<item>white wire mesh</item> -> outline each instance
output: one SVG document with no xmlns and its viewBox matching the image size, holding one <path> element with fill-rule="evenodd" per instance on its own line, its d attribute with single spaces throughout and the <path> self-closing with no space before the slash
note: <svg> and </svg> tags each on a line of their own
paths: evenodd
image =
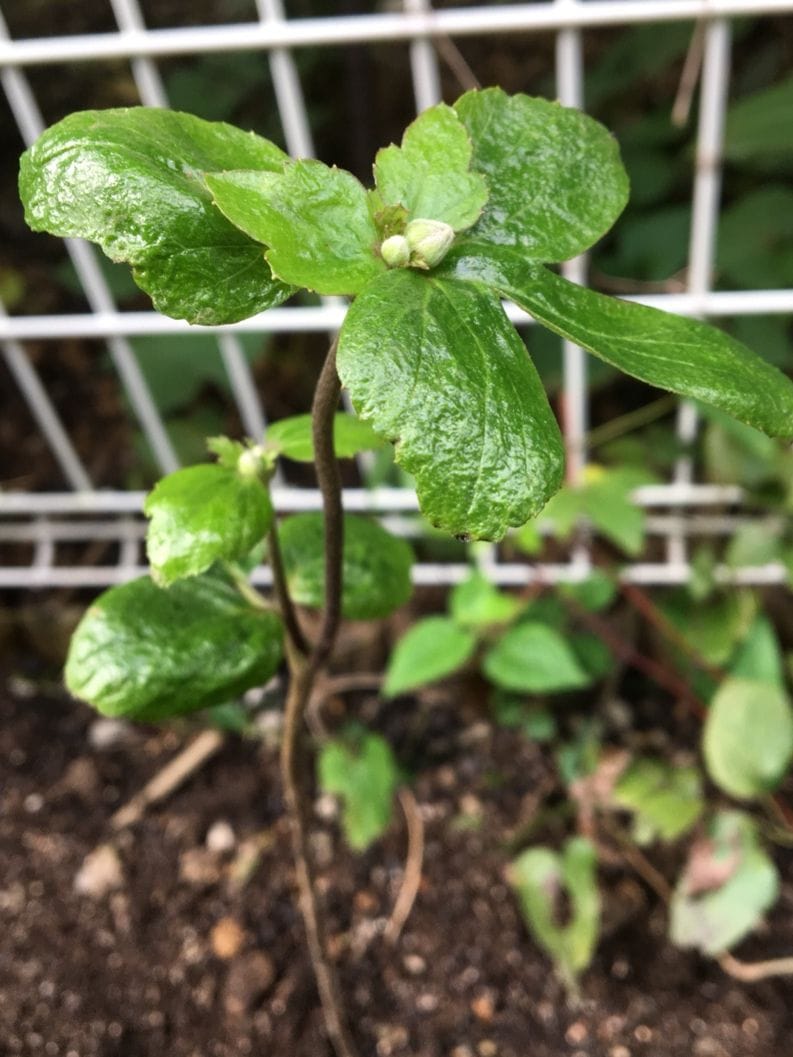
<svg viewBox="0 0 793 1057">
<path fill-rule="evenodd" d="M 741 15 L 793 14 L 793 0 L 571 0 L 433 10 L 429 0 L 405 0 L 402 9 L 379 14 L 288 19 L 279 0 L 255 0 L 256 21 L 231 25 L 147 28 L 138 0 L 110 0 L 117 31 L 11 40 L 0 13 L 0 79 L 24 143 L 32 142 L 45 124 L 28 78 L 28 68 L 114 59 L 127 60 L 142 103 L 154 106 L 169 105 L 157 61 L 167 57 L 255 50 L 266 55 L 284 139 L 291 153 L 305 157 L 315 152 L 293 49 L 407 42 L 410 77 L 417 111 L 440 99 L 441 85 L 435 42 L 458 37 L 556 32 L 556 93 L 565 105 L 584 106 L 583 42 L 587 28 L 694 19 L 707 19 L 693 191 L 693 209 L 687 291 L 635 298 L 675 312 L 704 318 L 793 312 L 793 290 L 712 291 L 711 285 L 719 211 L 720 161 L 730 62 L 730 18 Z M 148 311 L 118 311 L 92 247 L 72 242 L 68 248 L 91 311 L 68 314 L 13 316 L 0 310 L 0 345 L 9 371 L 50 447 L 70 491 L 0 493 L 0 543 L 31 544 L 30 562 L 0 567 L 0 587 L 97 586 L 121 581 L 141 571 L 142 492 L 96 491 L 22 343 L 32 341 L 52 343 L 76 338 L 103 339 L 160 470 L 172 470 L 179 461 L 129 340 L 146 335 L 177 335 L 213 330 L 244 430 L 256 436 L 264 432 L 265 416 L 239 336 L 336 330 L 344 316 L 344 303 L 330 297 L 317 306 L 278 308 L 231 327 L 195 328 Z M 679 459 L 671 483 L 638 490 L 636 501 L 655 510 L 648 522 L 649 533 L 666 541 L 665 560 L 627 565 L 622 575 L 635 582 L 664 584 L 683 583 L 689 575 L 688 540 L 694 534 L 727 535 L 738 525 L 734 515 L 704 515 L 703 509 L 740 504 L 740 489 L 696 483 L 691 461 Z M 564 343 L 564 429 L 568 455 L 568 480 L 578 481 L 585 465 L 588 421 L 586 359 L 580 348 Z M 591 564 L 588 543 L 582 536 L 566 563 L 532 565 L 501 561 L 496 547 L 480 551 L 478 559 L 497 582 L 511 584 L 585 577 Z M 404 489 L 353 489 L 345 495 L 349 509 L 374 511 L 407 536 L 420 532 L 414 493 Z M 58 560 L 59 544 L 100 540 L 116 545 L 109 565 L 68 565 Z M 418 583 L 451 583 L 463 576 L 465 565 L 450 562 L 418 564 L 415 577 Z M 786 572 L 778 564 L 743 570 L 717 569 L 718 577 L 753 583 L 782 582 Z M 318 509 L 317 492 L 287 487 L 279 480 L 275 498 L 279 510 Z M 682 440 L 696 436 L 697 414 L 683 403 L 677 425 Z M 565 275 L 574 282 L 586 282 L 586 261 L 580 258 L 563 266 Z M 519 325 L 532 321 L 512 306 L 508 314 Z"/>
</svg>

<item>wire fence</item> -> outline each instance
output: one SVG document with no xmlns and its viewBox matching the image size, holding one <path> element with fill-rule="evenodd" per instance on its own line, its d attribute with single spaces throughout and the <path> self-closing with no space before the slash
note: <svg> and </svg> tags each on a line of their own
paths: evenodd
<svg viewBox="0 0 793 1057">
<path fill-rule="evenodd" d="M 10 111 L 24 144 L 32 144 L 46 124 L 32 86 L 35 70 L 63 64 L 100 64 L 109 60 L 128 62 L 141 104 L 169 106 L 160 64 L 167 58 L 255 51 L 266 59 L 285 144 L 292 155 L 313 156 L 314 142 L 296 59 L 301 50 L 405 43 L 416 112 L 438 101 L 442 95 L 438 51 L 443 42 L 457 38 L 510 35 L 520 40 L 551 31 L 555 36 L 555 93 L 566 106 L 585 107 L 584 35 L 597 27 L 694 20 L 701 26 L 702 60 L 686 291 L 637 297 L 642 303 L 701 318 L 793 313 L 793 290 L 713 290 L 725 116 L 730 84 L 731 20 L 738 16 L 793 15 L 793 0 L 569 0 L 432 10 L 428 0 L 405 0 L 400 9 L 376 14 L 289 19 L 279 0 L 256 0 L 256 22 L 148 29 L 139 0 L 110 0 L 116 30 L 12 40 L 0 9 L 0 75 Z M 48 492 L 0 491 L 0 544 L 26 545 L 30 558 L 0 563 L 0 588 L 95 587 L 123 581 L 144 571 L 142 492 L 97 487 L 29 353 L 28 343 L 41 342 L 56 354 L 60 343 L 78 338 L 103 342 L 142 434 L 161 473 L 180 465 L 175 446 L 133 348 L 133 338 L 212 333 L 245 433 L 261 437 L 267 420 L 241 340 L 247 334 L 335 332 L 344 316 L 344 302 L 331 297 L 314 306 L 282 306 L 230 327 L 196 328 L 149 311 L 120 311 L 93 247 L 72 239 L 65 244 L 89 309 L 67 314 L 13 315 L 0 306 L 0 349 L 17 389 L 7 400 L 24 400 L 59 467 L 64 487 Z M 690 456 L 679 457 L 669 483 L 640 488 L 633 498 L 648 510 L 647 533 L 663 542 L 654 559 L 624 566 L 625 578 L 644 584 L 679 584 L 689 579 L 691 538 L 729 536 L 742 521 L 740 488 L 697 482 Z M 579 480 L 586 465 L 589 415 L 586 355 L 577 346 L 563 344 L 564 422 L 569 481 Z M 495 582 L 506 584 L 583 579 L 591 569 L 591 549 L 584 534 L 564 562 L 531 564 L 504 560 L 499 547 L 477 547 L 476 559 Z M 415 494 L 408 488 L 359 488 L 346 490 L 347 508 L 374 513 L 404 535 L 420 535 Z M 273 491 L 280 511 L 319 509 L 318 492 L 289 485 L 280 477 Z M 465 575 L 465 562 L 421 561 L 414 570 L 417 583 L 450 584 Z M 776 564 L 744 569 L 717 568 L 719 578 L 753 584 L 784 582 L 786 570 Z M 63 558 L 61 551 L 98 542 L 112 545 L 112 564 Z M 678 439 L 689 445 L 698 434 L 697 412 L 684 402 L 676 415 Z M 588 279 L 585 259 L 565 263 L 565 277 L 581 284 Z M 509 305 L 508 314 L 519 326 L 531 326 L 529 317 Z M 17 162 L 12 151 L 1 163 L 10 168 Z"/>
</svg>

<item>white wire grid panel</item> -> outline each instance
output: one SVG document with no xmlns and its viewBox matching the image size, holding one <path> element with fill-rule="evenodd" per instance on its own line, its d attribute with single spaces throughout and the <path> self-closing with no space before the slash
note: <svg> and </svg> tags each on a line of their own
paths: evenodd
<svg viewBox="0 0 793 1057">
<path fill-rule="evenodd" d="M 792 290 L 713 291 L 711 287 L 719 212 L 723 132 L 730 77 L 730 20 L 736 16 L 793 14 L 793 0 L 567 0 L 431 10 L 430 0 L 407 0 L 380 14 L 288 19 L 279 0 L 256 0 L 256 23 L 147 29 L 139 0 L 109 0 L 116 26 L 113 32 L 11 39 L 0 9 L 0 79 L 22 139 L 29 145 L 45 126 L 31 83 L 29 68 L 126 59 L 143 105 L 169 105 L 157 59 L 254 50 L 266 55 L 286 147 L 295 156 L 310 156 L 315 152 L 294 52 L 302 48 L 406 42 L 416 111 L 438 102 L 442 90 L 434 39 L 555 33 L 556 95 L 566 106 L 585 106 L 582 36 L 588 28 L 693 19 L 705 23 L 686 291 L 638 298 L 644 303 L 700 318 L 793 312 Z M 6 399 L 24 399 L 57 462 L 68 490 L 42 493 L 0 492 L 0 544 L 33 544 L 32 563 L 0 566 L 0 588 L 98 587 L 138 576 L 143 570 L 142 492 L 96 489 L 23 345 L 28 341 L 58 343 L 72 338 L 103 339 L 142 432 L 162 473 L 178 467 L 176 452 L 130 342 L 139 336 L 213 332 L 245 432 L 259 437 L 266 428 L 265 416 L 239 336 L 245 333 L 335 332 L 344 316 L 344 303 L 328 298 L 316 307 L 280 307 L 231 327 L 195 328 L 148 311 L 119 311 L 92 246 L 72 240 L 66 246 L 91 311 L 64 315 L 9 315 L 0 303 L 0 349 L 18 390 Z M 664 560 L 626 565 L 622 576 L 640 584 L 680 584 L 689 577 L 689 538 L 730 535 L 741 521 L 740 514 L 724 515 L 724 508 L 740 508 L 740 488 L 695 483 L 690 459 L 680 458 L 670 483 L 639 488 L 634 501 L 649 509 L 648 532 L 665 540 Z M 588 421 L 586 359 L 581 349 L 565 342 L 563 372 L 568 479 L 576 481 L 585 466 Z M 494 581 L 514 585 L 586 578 L 592 564 L 585 536 L 563 564 L 500 561 L 497 547 L 477 547 L 476 559 Z M 404 488 L 346 489 L 347 509 L 375 513 L 396 531 L 409 535 L 421 532 L 414 492 Z M 118 560 L 114 565 L 64 564 L 57 558 L 60 544 L 117 543 Z M 273 498 L 281 512 L 320 508 L 318 492 L 276 481 Z M 417 584 L 451 584 L 467 574 L 464 562 L 423 562 L 414 567 Z M 720 578 L 749 584 L 782 583 L 786 570 L 775 564 L 738 570 L 717 569 Z M 697 415 L 689 404 L 680 404 L 677 427 L 681 441 L 696 437 Z M 579 258 L 563 266 L 567 278 L 586 282 L 586 262 Z M 509 305 L 508 312 L 517 324 L 531 324 L 529 317 Z M 269 571 L 261 569 L 256 576 L 266 584 Z"/>
</svg>

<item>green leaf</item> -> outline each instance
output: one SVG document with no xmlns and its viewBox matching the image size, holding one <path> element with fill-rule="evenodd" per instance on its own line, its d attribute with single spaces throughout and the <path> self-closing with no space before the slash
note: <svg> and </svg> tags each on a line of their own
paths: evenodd
<svg viewBox="0 0 793 1057">
<path fill-rule="evenodd" d="M 406 602 L 411 594 L 411 568 L 413 556 L 410 546 L 403 540 L 392 535 L 376 522 L 360 516 L 345 515 L 344 524 L 342 613 L 347 619 L 366 620 L 387 616 Z M 324 521 L 321 513 L 304 513 L 285 518 L 278 527 L 283 561 L 290 593 L 298 604 L 313 607 L 323 607 L 325 594 L 324 571 Z"/>
<path fill-rule="evenodd" d="M 491 681 L 505 689 L 530 693 L 559 692 L 589 686 L 590 678 L 563 637 L 556 631 L 542 623 L 530 622 L 520 624 L 508 630 L 486 654 L 483 663 L 484 672 Z"/>
<path fill-rule="evenodd" d="M 619 778 L 611 796 L 612 804 L 634 813 L 634 837 L 639 844 L 649 843 L 657 839 L 671 841 L 688 831 L 700 816 L 704 806 L 699 773 L 695 767 L 676 767 L 658 760 L 643 758 L 635 760 Z"/>
<path fill-rule="evenodd" d="M 476 638 L 473 632 L 461 627 L 452 619 L 442 616 L 432 616 L 416 622 L 398 642 L 390 658 L 383 687 L 383 696 L 394 697 L 443 678 L 455 672 L 471 658 L 476 647 Z"/>
<path fill-rule="evenodd" d="M 726 563 L 733 568 L 764 565 L 782 560 L 782 540 L 769 524 L 749 522 L 738 527 L 729 540 L 725 554 Z"/>
<path fill-rule="evenodd" d="M 267 487 L 258 479 L 215 464 L 195 466 L 177 471 L 163 478 L 148 496 L 143 511 L 151 520 L 147 534 L 147 553 L 155 580 L 164 587 L 179 579 L 202 573 L 218 560 L 233 560 L 245 557 L 267 532 L 272 522 L 273 511 Z"/>
<path fill-rule="evenodd" d="M 239 171 L 207 173 L 205 181 L 221 213 L 250 237 L 269 247 L 265 254 L 274 274 L 286 282 L 325 294 L 357 294 L 386 267 L 375 251 L 380 239 L 369 210 L 366 190 L 352 174 L 314 160 L 301 160 L 290 165 L 280 173 Z"/>
<path fill-rule="evenodd" d="M 779 890 L 779 879 L 774 864 L 758 844 L 755 822 L 741 812 L 725 811 L 717 814 L 709 825 L 708 837 L 694 844 L 687 864 L 677 884 L 670 906 L 670 937 L 677 946 L 697 948 L 707 955 L 716 956 L 733 947 L 761 922 L 763 915 L 776 901 Z"/>
<path fill-rule="evenodd" d="M 699 321 L 676 316 L 649 307 L 609 297 L 570 282 L 544 268 L 535 268 L 520 261 L 513 253 L 479 247 L 470 250 L 481 255 L 463 257 L 453 249 L 443 266 L 460 277 L 480 278 L 532 314 L 540 322 L 628 374 L 650 384 L 710 404 L 772 436 L 793 436 L 793 381 L 725 333 Z"/>
<path fill-rule="evenodd" d="M 486 183 L 481 174 L 469 171 L 472 154 L 471 141 L 455 110 L 443 104 L 439 104 L 424 111 L 404 132 L 401 147 L 392 145 L 378 151 L 374 168 L 378 198 L 387 206 L 403 206 L 407 212 L 407 220 L 422 218 L 446 222 L 457 232 L 473 225 L 479 217 L 489 194 Z"/>
<path fill-rule="evenodd" d="M 722 683 L 710 706 L 704 729 L 703 750 L 709 774 L 712 780 L 729 795 L 741 799 L 749 799 L 763 795 L 774 789 L 783 778 L 793 757 L 793 708 L 783 688 L 773 683 L 732 677 Z"/>
<path fill-rule="evenodd" d="M 510 866 L 510 880 L 518 895 L 526 924 L 537 941 L 551 957 L 567 986 L 573 988 L 578 975 L 590 964 L 597 942 L 600 923 L 600 902 L 596 873 L 597 858 L 594 846 L 584 837 L 574 837 L 568 841 L 561 855 L 547 848 L 537 847 L 526 850 Z M 568 923 L 562 925 L 560 901 L 565 894 L 569 897 L 570 911 Z"/>
<path fill-rule="evenodd" d="M 314 453 L 312 431 L 312 416 L 308 414 L 292 416 L 278 421 L 269 426 L 266 437 L 267 447 L 275 450 L 278 454 L 299 462 L 314 462 Z M 376 450 L 388 443 L 374 431 L 370 424 L 348 414 L 338 412 L 334 417 L 334 445 L 335 453 L 338 458 L 351 458 L 364 450 Z"/>
<path fill-rule="evenodd" d="M 628 201 L 628 179 L 621 162 L 616 141 L 602 125 L 577 110 L 565 108 L 557 103 L 520 94 L 509 96 L 497 88 L 465 93 L 454 105 L 470 135 L 474 149 L 473 168 L 484 174 L 491 194 L 479 222 L 471 232 L 473 239 L 519 249 L 521 259 L 554 262 L 570 259 L 588 248 L 610 228 Z"/>
<path fill-rule="evenodd" d="M 330 740 L 323 745 L 318 760 L 319 783 L 323 791 L 340 796 L 343 800 L 342 825 L 347 842 L 355 851 L 363 851 L 386 830 L 391 820 L 394 793 L 399 783 L 399 772 L 389 744 L 379 735 L 367 734 L 355 746 L 338 739 Z"/>
<path fill-rule="evenodd" d="M 99 244 L 111 260 L 131 263 L 136 283 L 151 296 L 156 308 L 168 315 L 203 324 L 230 323 L 284 302 L 292 290 L 274 279 L 259 246 L 229 222 L 214 208 L 202 180 L 202 172 L 232 167 L 277 172 L 289 159 L 271 142 L 222 123 L 211 123 L 190 115 L 153 107 L 76 112 L 47 130 L 21 158 L 20 191 L 30 227 L 64 237 L 83 237 Z"/>
<path fill-rule="evenodd" d="M 72 638 L 65 669 L 66 685 L 70 692 L 104 714 L 152 722 L 222 703 L 269 679 L 278 668 L 282 653 L 282 626 L 275 612 L 250 609 L 232 585 L 216 574 L 209 574 L 176 583 L 164 591 L 147 576 L 108 590 L 89 607 Z"/>
<path fill-rule="evenodd" d="M 595 529 L 630 556 L 636 557 L 644 547 L 645 526 L 646 518 L 643 510 L 634 504 L 631 497 L 635 488 L 648 482 L 651 475 L 644 471 L 638 471 L 623 467 L 613 470 L 605 470 L 599 467 L 589 466 L 587 478 L 583 487 L 583 509 Z"/>
<path fill-rule="evenodd" d="M 686 638 L 690 646 L 710 664 L 717 666 L 727 663 L 737 645 L 744 639 L 754 620 L 757 609 L 757 600 L 751 592 L 733 590 L 692 607 L 687 591 L 675 592 L 661 602 L 661 607 L 667 617 Z"/>
<path fill-rule="evenodd" d="M 617 592 L 617 585 L 614 578 L 604 571 L 595 568 L 586 580 L 575 583 L 563 583 L 558 585 L 557 589 L 562 596 L 572 599 L 589 612 L 599 612 L 608 607 L 613 601 Z"/>
<path fill-rule="evenodd" d="M 508 623 L 514 618 L 521 606 L 520 600 L 496 589 L 481 572 L 474 570 L 468 579 L 456 585 L 451 592 L 449 603 L 450 613 L 459 626 L 472 629 L 485 628 L 495 625 Z"/>
<path fill-rule="evenodd" d="M 375 281 L 350 307 L 339 337 L 338 371 L 361 417 L 370 421 L 377 432 L 395 441 L 397 461 L 415 477 L 422 511 L 434 525 L 458 536 L 493 539 L 501 538 L 509 525 L 521 525 L 539 511 L 560 484 L 564 454 L 559 431 L 539 379 L 523 345 L 495 297 L 475 285 L 437 279 L 407 270 L 393 270 Z"/>
<path fill-rule="evenodd" d="M 725 158 L 737 164 L 765 167 L 769 163 L 781 158 L 789 157 L 793 147 L 793 128 L 790 121 L 790 115 L 793 108 L 793 75 L 780 83 L 756 92 L 735 102 L 728 112 L 725 131 Z"/>
<path fill-rule="evenodd" d="M 778 639 L 771 620 L 759 613 L 730 663 L 730 672 L 733 676 L 752 680 L 772 683 L 780 687 L 784 687 L 784 663 Z"/>
</svg>

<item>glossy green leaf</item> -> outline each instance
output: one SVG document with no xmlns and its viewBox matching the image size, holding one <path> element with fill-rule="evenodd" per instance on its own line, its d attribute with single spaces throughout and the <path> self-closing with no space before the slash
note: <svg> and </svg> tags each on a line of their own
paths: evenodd
<svg viewBox="0 0 793 1057">
<path fill-rule="evenodd" d="M 366 190 L 352 174 L 314 160 L 302 160 L 289 165 L 282 173 L 239 171 L 207 174 L 205 181 L 221 213 L 249 236 L 268 247 L 266 257 L 275 275 L 286 282 L 325 294 L 355 294 L 386 268 L 376 251 L 379 235 L 369 211 Z"/>
<path fill-rule="evenodd" d="M 608 231 L 627 203 L 628 182 L 616 141 L 602 125 L 575 109 L 566 108 L 557 103 L 520 94 L 508 96 L 499 87 L 465 93 L 454 105 L 474 144 L 473 168 L 484 175 L 491 193 L 481 218 L 471 232 L 473 239 L 518 249 L 522 259 L 555 262 L 569 259 L 584 251 Z"/>
<path fill-rule="evenodd" d="M 468 579 L 456 585 L 451 592 L 449 603 L 450 613 L 459 626 L 477 629 L 508 623 L 515 617 L 521 606 L 520 600 L 495 588 L 481 572 L 474 570 Z"/>
<path fill-rule="evenodd" d="M 391 820 L 394 794 L 399 782 L 399 771 L 388 742 L 378 735 L 367 734 L 355 745 L 338 738 L 324 743 L 318 758 L 319 783 L 323 791 L 340 796 L 343 801 L 342 825 L 347 842 L 355 851 L 363 851 L 386 830 Z"/>
<path fill-rule="evenodd" d="M 650 384 L 710 404 L 772 436 L 793 437 L 793 381 L 725 333 L 699 321 L 675 316 L 656 309 L 606 296 L 570 282 L 544 268 L 534 268 L 521 263 L 512 253 L 489 253 L 489 261 L 457 259 L 457 273 L 488 279 L 493 286 L 533 315 L 540 322 L 628 374 Z"/>
<path fill-rule="evenodd" d="M 89 607 L 72 638 L 65 670 L 66 684 L 71 693 L 106 715 L 154 722 L 224 702 L 252 687 L 266 682 L 278 668 L 282 653 L 282 625 L 276 613 L 248 607 L 233 586 L 216 574 L 210 573 L 160 589 L 148 576 L 108 590 Z"/>
<path fill-rule="evenodd" d="M 486 676 L 497 685 L 506 689 L 531 693 L 559 692 L 584 687 L 592 681 L 563 637 L 553 629 L 542 623 L 526 622 L 509 629 L 485 655 L 483 666 Z"/>
<path fill-rule="evenodd" d="M 710 778 L 730 795 L 740 799 L 748 799 L 761 796 L 775 788 L 783 778 L 793 757 L 793 708 L 782 686 L 767 682 L 731 677 L 722 683 L 709 708 L 703 736 L 703 750 Z"/>
<path fill-rule="evenodd" d="M 446 677 L 461 668 L 473 655 L 476 645 L 476 638 L 472 631 L 461 627 L 452 619 L 442 616 L 431 616 L 416 622 L 398 642 L 390 658 L 383 687 L 384 696 L 393 697 Z"/>
<path fill-rule="evenodd" d="M 538 512 L 560 484 L 564 456 L 558 427 L 530 358 L 496 298 L 476 285 L 436 279 L 407 270 L 393 270 L 375 281 L 350 307 L 339 337 L 338 371 L 361 417 L 370 421 L 378 433 L 395 441 L 397 461 L 415 477 L 421 510 L 434 525 L 458 536 L 499 539 L 510 525 L 520 525 Z"/>
<path fill-rule="evenodd" d="M 413 558 L 412 550 L 405 541 L 392 535 L 376 522 L 360 516 L 344 515 L 344 525 L 342 613 L 346 618 L 356 620 L 374 619 L 386 616 L 405 603 L 412 593 L 410 572 Z M 320 513 L 306 513 L 287 517 L 279 524 L 279 535 L 284 566 L 291 595 L 297 604 L 320 608 L 324 603 L 324 520 Z"/>
<path fill-rule="evenodd" d="M 314 456 L 312 429 L 312 416 L 308 414 L 287 417 L 269 426 L 266 437 L 267 447 L 292 460 L 303 462 L 313 462 Z M 375 450 L 384 446 L 387 442 L 374 431 L 370 424 L 348 414 L 339 413 L 334 416 L 334 448 L 337 458 L 352 458 L 360 452 L 368 450 Z"/>
<path fill-rule="evenodd" d="M 289 159 L 271 142 L 222 123 L 211 123 L 187 114 L 155 108 L 137 108 L 78 112 L 49 128 L 21 158 L 20 193 L 26 209 L 26 220 L 32 228 L 65 237 L 83 237 L 99 244 L 111 259 L 131 263 L 135 280 L 163 313 L 204 325 L 237 321 L 284 301 L 292 290 L 273 278 L 260 246 L 227 221 L 214 207 L 202 179 L 203 172 L 234 167 L 277 173 Z"/>
<path fill-rule="evenodd" d="M 779 891 L 779 878 L 773 863 L 759 845 L 754 820 L 739 812 L 725 811 L 717 814 L 709 826 L 708 835 L 693 846 L 686 866 L 677 884 L 670 906 L 670 937 L 680 947 L 694 947 L 711 956 L 716 956 L 734 946 L 761 922 L 763 915 L 775 902 Z"/>
<path fill-rule="evenodd" d="M 221 559 L 233 560 L 245 557 L 267 532 L 272 522 L 273 510 L 267 488 L 258 477 L 245 475 L 220 465 L 210 464 L 181 469 L 163 478 L 148 496 L 144 505 L 144 513 L 151 519 L 147 533 L 147 553 L 155 580 L 162 585 L 199 574 Z"/>
<path fill-rule="evenodd" d="M 400 148 L 394 145 L 381 149 L 376 156 L 375 175 L 378 198 L 387 206 L 403 206 L 407 213 L 406 219 L 422 218 L 443 221 L 457 231 L 467 228 L 476 222 L 488 197 L 487 185 L 481 174 L 469 171 L 472 154 L 471 141 L 455 110 L 443 104 L 439 104 L 424 111 L 405 131 Z"/>
<path fill-rule="evenodd" d="M 597 942 L 600 924 L 600 900 L 596 874 L 597 858 L 594 846 L 582 836 L 569 839 L 561 855 L 545 847 L 529 848 L 510 865 L 510 880 L 518 895 L 526 924 L 534 937 L 552 958 L 560 975 L 568 987 L 574 988 L 578 975 L 590 964 Z M 566 896 L 569 901 L 569 916 L 562 913 L 562 899 Z"/>
<path fill-rule="evenodd" d="M 673 766 L 663 761 L 645 758 L 641 758 L 632 762 L 616 783 L 610 799 L 614 805 L 634 814 L 634 838 L 640 845 L 657 839 L 671 841 L 687 832 L 701 815 L 704 805 L 699 773 L 695 767 Z"/>
</svg>

